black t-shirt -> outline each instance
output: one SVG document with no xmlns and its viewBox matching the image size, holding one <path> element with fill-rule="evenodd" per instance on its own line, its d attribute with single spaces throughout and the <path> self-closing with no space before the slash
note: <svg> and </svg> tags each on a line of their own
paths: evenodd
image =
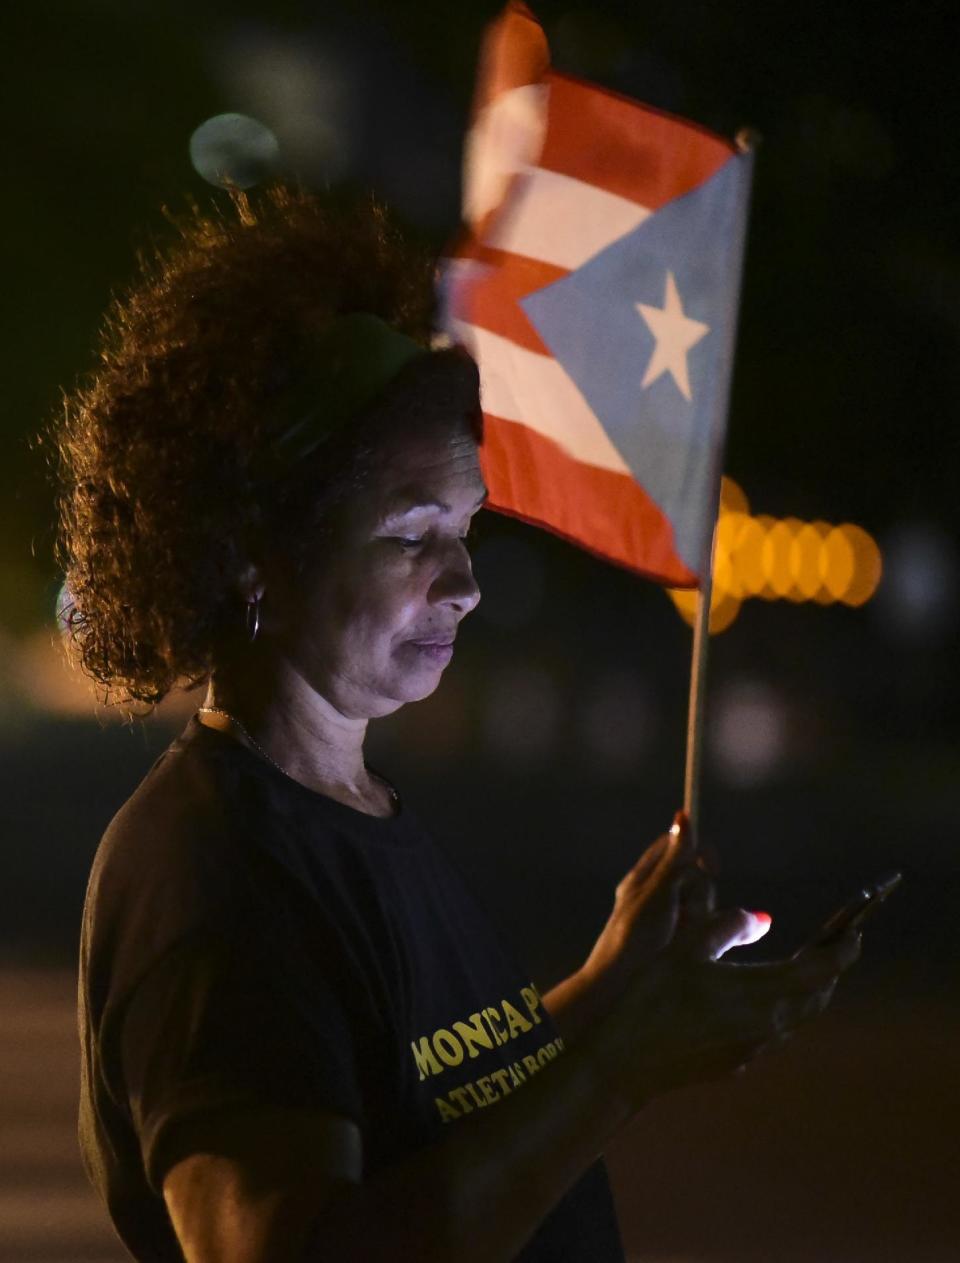
<svg viewBox="0 0 960 1263">
<path fill-rule="evenodd" d="M 365 1172 L 369 1175 L 446 1136 L 462 1118 L 498 1103 L 563 1052 L 563 1043 L 537 993 L 455 871 L 405 806 L 391 819 L 372 818 L 289 779 L 229 736 L 200 724 L 194 716 L 110 823 L 94 860 L 84 912 L 79 993 L 82 1064 L 79 1136 L 85 1163 L 123 1241 L 137 1259 L 158 1263 L 182 1259 L 161 1195 L 163 1176 L 184 1153 L 181 1131 L 205 1111 L 263 1105 L 319 1109 L 353 1119 L 363 1135 Z M 518 1257 L 528 1263 L 623 1260 L 605 1164 L 599 1159 L 559 1202 Z"/>
</svg>

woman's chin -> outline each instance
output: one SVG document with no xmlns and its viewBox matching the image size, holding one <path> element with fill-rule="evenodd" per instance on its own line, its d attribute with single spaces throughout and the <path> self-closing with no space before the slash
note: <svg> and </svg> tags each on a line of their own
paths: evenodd
<svg viewBox="0 0 960 1263">
<path fill-rule="evenodd" d="M 407 674 L 400 683 L 397 694 L 402 700 L 402 704 L 415 702 L 423 700 L 430 696 L 438 687 L 443 675 L 444 666 L 435 664 Z"/>
<path fill-rule="evenodd" d="M 405 691 L 405 702 L 416 702 L 424 700 L 436 691 L 442 677 L 442 670 L 438 670 L 428 679 L 422 679 L 415 684 L 411 683 Z"/>
<path fill-rule="evenodd" d="M 379 693 L 374 705 L 367 708 L 366 717 L 370 719 L 380 718 L 394 713 L 403 706 L 424 700 L 437 690 L 443 672 L 435 671 L 429 674 L 425 672 L 418 673 L 416 677 L 407 675 Z"/>
</svg>

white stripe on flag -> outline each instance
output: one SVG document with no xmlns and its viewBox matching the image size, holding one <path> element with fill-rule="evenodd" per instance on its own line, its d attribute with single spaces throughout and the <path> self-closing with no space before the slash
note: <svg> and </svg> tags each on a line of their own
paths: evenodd
<svg viewBox="0 0 960 1263">
<path fill-rule="evenodd" d="M 555 359 L 521 347 L 500 335 L 462 321 L 453 321 L 451 331 L 464 344 L 477 361 L 480 369 L 482 407 L 487 413 L 505 420 L 519 422 L 556 443 L 570 456 L 585 464 L 620 473 L 631 474 L 628 467 L 573 381 Z"/>
<path fill-rule="evenodd" d="M 546 85 L 530 83 L 501 92 L 478 115 L 465 140 L 463 166 L 463 202 L 464 218 L 475 230 L 482 217 L 499 205 L 503 198 L 509 179 L 515 172 L 527 169 L 539 158 L 545 137 L 548 90 Z"/>
<path fill-rule="evenodd" d="M 572 270 L 580 266 L 611 243 L 643 222 L 652 212 L 639 204 L 572 177 L 535 166 L 528 167 L 503 212 L 493 220 L 493 231 L 484 239 L 486 244 Z"/>
</svg>

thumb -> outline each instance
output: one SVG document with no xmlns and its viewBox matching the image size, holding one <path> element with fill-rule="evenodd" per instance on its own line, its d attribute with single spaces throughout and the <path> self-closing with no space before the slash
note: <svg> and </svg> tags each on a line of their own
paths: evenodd
<svg viewBox="0 0 960 1263">
<path fill-rule="evenodd" d="M 732 948 L 747 945 L 758 940 L 767 933 L 773 920 L 766 912 L 753 912 L 737 908 L 725 910 L 715 914 L 705 922 L 685 924 L 683 931 L 684 945 L 696 959 L 717 960 Z"/>
</svg>

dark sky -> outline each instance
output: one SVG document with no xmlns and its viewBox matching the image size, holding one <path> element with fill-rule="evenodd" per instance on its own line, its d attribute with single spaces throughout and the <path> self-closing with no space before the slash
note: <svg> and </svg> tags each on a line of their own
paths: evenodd
<svg viewBox="0 0 960 1263">
<path fill-rule="evenodd" d="M 550 37 L 556 65 L 730 133 L 746 122 L 762 133 L 742 311 L 727 467 L 747 488 L 755 511 L 861 522 L 877 533 L 903 518 L 931 518 L 956 530 L 957 386 L 958 181 L 946 127 L 948 61 L 955 42 L 949 5 L 735 3 L 723 5 L 674 0 L 640 6 L 542 4 L 537 9 Z M 135 248 L 162 225 L 158 207 L 211 193 L 189 166 L 186 140 L 203 118 L 245 105 L 243 80 L 223 74 L 224 48 L 262 37 L 337 50 L 353 77 L 360 142 L 345 174 L 395 198 L 428 236 L 440 243 L 456 217 L 460 136 L 469 102 L 477 38 L 494 5 L 225 3 L 70 3 L 39 0 L 6 13 L 4 75 L 8 192 L 2 203 L 6 321 L 2 434 L 8 490 L 0 502 L 0 560 L 5 622 L 28 625 L 46 614 L 51 498 L 27 438 L 90 356 L 91 337 L 111 288 L 129 276 Z"/>
</svg>

